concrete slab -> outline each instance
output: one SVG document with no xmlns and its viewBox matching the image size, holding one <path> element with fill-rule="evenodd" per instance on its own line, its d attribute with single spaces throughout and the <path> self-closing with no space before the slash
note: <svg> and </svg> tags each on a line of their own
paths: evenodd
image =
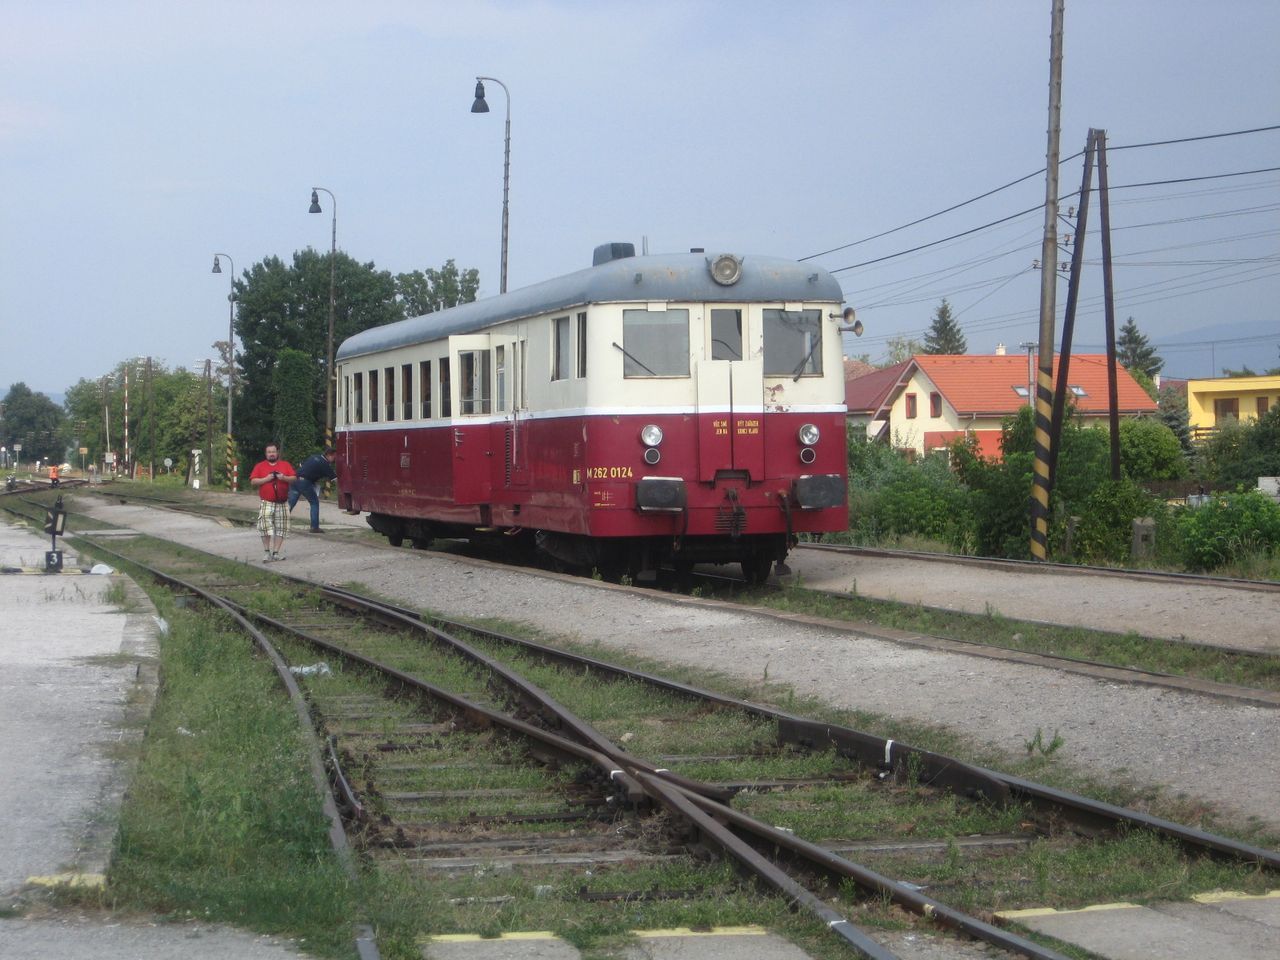
<svg viewBox="0 0 1280 960">
<path fill-rule="evenodd" d="M 1010 911 L 996 915 L 1003 921 L 1009 921 L 1082 948 L 1108 960 L 1148 960 L 1154 956 L 1167 960 L 1201 960 L 1208 957 L 1229 957 L 1235 960 L 1274 960 L 1280 953 L 1280 890 L 1264 896 L 1224 895 L 1197 898 L 1200 902 L 1167 902 L 1144 905 L 1123 903 L 1099 905 L 1071 911 L 1041 910 Z"/>
<path fill-rule="evenodd" d="M 0 920 L 0 956 L 7 960 L 138 960 L 227 960 L 295 960 L 302 955 L 295 944 L 226 928 L 199 925 L 122 922 L 87 916 L 75 916 L 67 918 L 30 920 L 20 919 Z"/>
</svg>

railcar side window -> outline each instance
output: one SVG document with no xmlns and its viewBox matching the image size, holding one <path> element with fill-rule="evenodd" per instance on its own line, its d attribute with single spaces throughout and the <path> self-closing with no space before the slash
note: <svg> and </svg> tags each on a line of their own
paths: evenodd
<svg viewBox="0 0 1280 960">
<path fill-rule="evenodd" d="M 369 370 L 368 380 L 369 388 L 369 419 L 371 423 L 379 421 L 379 410 L 380 398 L 379 391 L 378 370 Z"/>
<path fill-rule="evenodd" d="M 432 415 L 432 395 L 431 372 L 432 361 L 420 361 L 421 419 L 430 419 Z"/>
<path fill-rule="evenodd" d="M 413 364 L 402 364 L 401 369 L 401 394 L 402 420 L 413 420 Z"/>
<path fill-rule="evenodd" d="M 623 334 L 624 376 L 630 378 L 689 376 L 689 311 L 685 309 L 658 311 L 628 309 L 623 312 Z"/>
<path fill-rule="evenodd" d="M 764 371 L 765 376 L 781 376 L 822 375 L 822 365 L 820 309 L 790 311 L 779 309 L 763 309 Z"/>
<path fill-rule="evenodd" d="M 363 373 L 357 372 L 352 375 L 351 379 L 352 399 L 351 408 L 354 412 L 354 421 L 357 423 L 363 423 Z"/>
<path fill-rule="evenodd" d="M 553 364 L 551 378 L 554 382 L 569 377 L 571 351 L 570 328 L 570 316 L 566 316 L 553 319 Z"/>
<path fill-rule="evenodd" d="M 711 309 L 711 360 L 742 360 L 742 328 L 741 309 L 716 309 Z"/>
<path fill-rule="evenodd" d="M 441 416 L 445 418 L 451 417 L 451 366 L 449 358 L 445 357 L 439 360 L 440 388 L 440 398 Z"/>
<path fill-rule="evenodd" d="M 587 323 L 587 312 L 580 312 L 577 316 L 577 359 L 576 378 L 586 378 L 587 372 L 587 343 L 586 339 Z"/>
<path fill-rule="evenodd" d="M 395 403 L 395 371 L 393 367 L 387 367 L 385 370 L 384 386 L 385 384 L 385 418 L 387 422 L 393 422 L 396 418 Z"/>
<path fill-rule="evenodd" d="M 460 376 L 460 411 L 462 415 L 486 414 L 490 412 L 490 387 L 491 371 L 489 350 L 467 351 L 458 353 Z"/>
<path fill-rule="evenodd" d="M 503 412 L 506 408 L 506 351 L 504 345 L 495 346 L 494 353 L 495 381 L 495 412 Z"/>
</svg>

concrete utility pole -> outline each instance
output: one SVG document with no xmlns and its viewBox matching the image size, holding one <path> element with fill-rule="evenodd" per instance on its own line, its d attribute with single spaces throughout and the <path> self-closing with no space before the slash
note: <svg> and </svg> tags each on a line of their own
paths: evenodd
<svg viewBox="0 0 1280 960">
<path fill-rule="evenodd" d="M 1064 4 L 1063 0 L 1053 0 L 1052 12 L 1048 125 L 1046 164 L 1046 198 L 1041 263 L 1041 283 L 1038 372 L 1034 405 L 1035 439 L 1035 457 L 1031 509 L 1031 532 L 1030 547 L 1033 560 L 1044 561 L 1047 557 L 1047 539 L 1050 481 L 1050 434 L 1053 399 L 1053 368 L 1055 341 L 1055 305 L 1058 258 L 1056 224 L 1058 213 L 1058 180 Z"/>
</svg>

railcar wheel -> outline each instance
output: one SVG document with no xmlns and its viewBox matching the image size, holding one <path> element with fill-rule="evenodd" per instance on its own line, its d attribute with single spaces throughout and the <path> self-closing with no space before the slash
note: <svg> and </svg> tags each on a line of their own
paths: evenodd
<svg viewBox="0 0 1280 960">
<path fill-rule="evenodd" d="M 411 539 L 411 545 L 414 550 L 427 550 L 431 547 L 432 539 L 429 537 L 416 537 Z"/>
<path fill-rule="evenodd" d="M 752 586 L 760 586 L 767 582 L 774 563 L 772 556 L 766 553 L 759 553 L 743 559 L 741 563 L 742 572 L 745 580 Z"/>
<path fill-rule="evenodd" d="M 404 539 L 403 535 L 399 534 L 388 534 L 387 537 L 389 545 L 393 547 L 400 547 L 403 545 Z"/>
</svg>

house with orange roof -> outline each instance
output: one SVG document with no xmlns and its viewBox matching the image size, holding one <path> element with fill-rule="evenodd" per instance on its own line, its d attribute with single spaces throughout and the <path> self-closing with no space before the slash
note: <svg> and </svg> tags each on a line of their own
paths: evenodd
<svg viewBox="0 0 1280 960">
<path fill-rule="evenodd" d="M 956 439 L 972 433 L 983 456 L 999 458 L 1002 421 L 1030 403 L 1034 383 L 1029 375 L 1027 358 L 1019 355 L 919 355 L 899 366 L 892 382 L 871 418 L 870 435 L 888 440 L 895 448 L 912 450 L 919 455 L 946 447 Z M 1069 367 L 1070 404 L 1086 424 L 1107 426 L 1109 411 L 1106 355 L 1099 354 L 1073 354 Z M 1158 406 L 1122 366 L 1117 365 L 1117 406 L 1120 417 L 1133 417 L 1154 414 Z M 1058 360 L 1055 356 L 1053 380 L 1057 382 Z M 846 384 L 847 397 L 850 389 L 857 380 Z"/>
<path fill-rule="evenodd" d="M 880 370 L 866 364 L 867 370 L 854 377 L 847 376 L 851 372 L 846 361 L 845 398 L 848 421 L 851 426 L 864 428 L 869 438 L 875 438 L 880 432 L 884 422 L 875 419 L 889 393 L 897 384 L 898 378 L 910 361 L 906 361 Z"/>
</svg>

